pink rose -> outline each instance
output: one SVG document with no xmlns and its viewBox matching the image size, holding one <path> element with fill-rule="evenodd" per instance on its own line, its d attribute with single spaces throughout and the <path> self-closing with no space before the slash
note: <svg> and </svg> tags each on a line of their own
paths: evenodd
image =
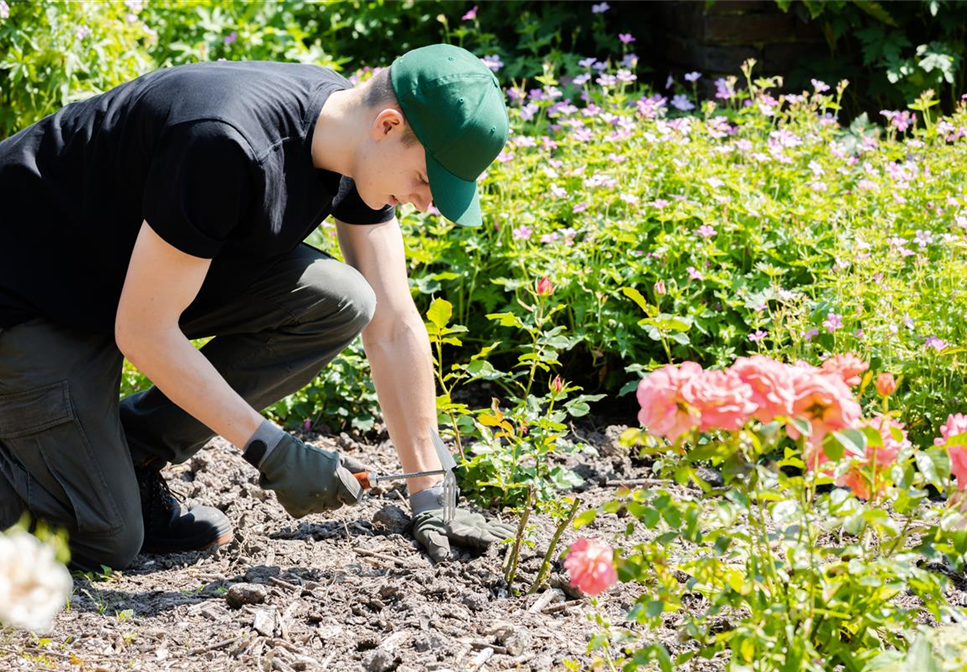
<svg viewBox="0 0 967 672">
<path fill-rule="evenodd" d="M 912 446 L 904 429 L 904 424 L 886 416 L 877 414 L 862 425 L 877 429 L 882 439 L 883 446 L 867 446 L 866 455 L 862 457 L 850 456 L 845 457 L 853 457 L 849 471 L 836 480 L 837 485 L 849 487 L 856 496 L 866 500 L 870 499 L 874 470 L 876 478 L 878 494 L 882 494 L 886 486 L 884 474 L 895 461 L 900 450 Z M 893 435 L 891 427 L 901 431 L 902 439 L 898 441 Z"/>
<path fill-rule="evenodd" d="M 565 559 L 564 565 L 571 577 L 571 584 L 586 594 L 594 596 L 608 589 L 617 582 L 617 575 L 613 562 L 613 550 L 605 543 L 583 537 L 579 537 L 571 546 Z"/>
<path fill-rule="evenodd" d="M 700 412 L 700 430 L 705 431 L 713 429 L 738 430 L 746 423 L 756 408 L 751 400 L 753 391 L 751 386 L 743 381 L 736 373 L 726 370 L 715 370 L 702 373 L 689 379 L 683 388 L 683 396 L 693 404 Z"/>
<path fill-rule="evenodd" d="M 793 377 L 789 367 L 768 357 L 754 354 L 751 358 L 738 358 L 730 369 L 752 388 L 751 400 L 756 408 L 752 416 L 764 423 L 770 422 L 779 416 L 788 417 L 792 414 L 794 395 Z"/>
<path fill-rule="evenodd" d="M 847 353 L 834 356 L 824 362 L 821 367 L 822 372 L 840 377 L 846 384 L 852 386 L 859 385 L 861 381 L 860 375 L 869 368 L 869 364 L 851 353 Z"/>
<path fill-rule="evenodd" d="M 811 425 L 812 434 L 807 440 L 807 446 L 811 448 L 820 447 L 825 436 L 831 432 L 852 427 L 857 423 L 861 415 L 861 409 L 845 382 L 837 376 L 827 375 L 815 368 L 807 365 L 798 364 L 789 368 L 793 376 L 794 396 L 792 417 L 808 421 Z M 797 439 L 800 435 L 794 424 L 788 423 L 787 432 L 792 439 Z"/>
<path fill-rule="evenodd" d="M 680 368 L 668 365 L 651 373 L 640 382 L 637 389 L 637 398 L 641 406 L 641 410 L 638 415 L 639 422 L 655 435 L 664 437 L 673 442 L 699 425 L 700 413 L 689 400 L 683 396 L 682 390 L 688 380 L 701 375 L 702 369 L 699 364 L 692 362 L 684 362 Z"/>
<path fill-rule="evenodd" d="M 960 445 L 956 446 L 947 445 L 948 440 L 960 434 L 967 433 L 967 416 L 959 413 L 949 415 L 944 425 L 940 427 L 942 438 L 934 438 L 935 445 L 947 446 L 950 463 L 951 474 L 956 478 L 958 490 L 967 490 L 967 446 Z"/>
</svg>

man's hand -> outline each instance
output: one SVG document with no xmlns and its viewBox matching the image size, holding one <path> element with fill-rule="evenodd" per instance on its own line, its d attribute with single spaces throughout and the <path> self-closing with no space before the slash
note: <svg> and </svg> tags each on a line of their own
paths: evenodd
<svg viewBox="0 0 967 672">
<path fill-rule="evenodd" d="M 413 523 L 413 533 L 418 542 L 425 547 L 433 560 L 437 562 L 448 559 L 451 554 L 450 542 L 483 551 L 492 543 L 507 539 L 515 534 L 514 526 L 504 523 L 487 520 L 480 514 L 457 509 L 453 520 L 448 524 L 443 523 L 443 508 L 431 509 L 415 515 Z"/>
<path fill-rule="evenodd" d="M 279 502 L 293 518 L 300 518 L 308 514 L 338 509 L 344 504 L 353 505 L 357 504 L 362 493 L 362 489 L 355 477 L 342 463 L 338 453 L 324 450 L 304 443 L 287 433 L 274 449 L 266 455 L 259 468 L 260 472 L 259 485 L 264 489 L 275 491 Z"/>
</svg>

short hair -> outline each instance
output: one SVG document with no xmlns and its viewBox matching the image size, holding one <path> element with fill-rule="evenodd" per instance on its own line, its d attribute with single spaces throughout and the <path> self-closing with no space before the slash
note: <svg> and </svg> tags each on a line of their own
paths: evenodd
<svg viewBox="0 0 967 672">
<path fill-rule="evenodd" d="M 382 69 L 374 75 L 364 84 L 363 103 L 369 109 L 382 108 L 389 106 L 400 109 L 398 101 L 392 86 L 389 67 Z M 401 141 L 404 146 L 411 146 L 418 141 L 412 127 L 404 118 L 404 126 Z"/>
</svg>

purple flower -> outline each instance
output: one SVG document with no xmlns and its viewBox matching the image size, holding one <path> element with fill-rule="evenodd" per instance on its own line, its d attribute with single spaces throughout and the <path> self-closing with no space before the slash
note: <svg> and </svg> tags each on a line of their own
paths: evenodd
<svg viewBox="0 0 967 672">
<path fill-rule="evenodd" d="M 533 119 L 534 115 L 538 112 L 539 108 L 535 103 L 529 103 L 522 107 L 520 111 L 520 118 L 525 121 Z"/>
<path fill-rule="evenodd" d="M 597 14 L 601 14 L 606 12 L 610 9 L 610 5 L 606 2 L 600 2 L 602 3 L 592 5 L 592 13 Z"/>
<path fill-rule="evenodd" d="M 801 333 L 806 341 L 810 341 L 813 338 L 819 334 L 819 331 L 814 328 Z"/>
<path fill-rule="evenodd" d="M 581 202 L 575 205 L 574 205 L 572 209 L 572 213 L 577 214 L 582 212 L 586 210 L 589 205 L 585 202 Z"/>
<path fill-rule="evenodd" d="M 748 335 L 748 340 L 752 342 L 758 342 L 762 340 L 766 337 L 767 334 L 768 333 L 762 330 L 758 330 L 753 333 Z"/>
<path fill-rule="evenodd" d="M 886 117 L 890 122 L 899 132 L 903 132 L 907 130 L 912 122 L 912 117 L 909 111 L 899 111 L 881 110 L 880 114 Z"/>
<path fill-rule="evenodd" d="M 90 34 L 90 30 L 87 26 L 82 24 L 82 25 L 78 27 L 75 34 L 78 41 L 82 40 L 86 38 Z"/>
<path fill-rule="evenodd" d="M 311 420 L 307 419 L 304 422 L 304 429 L 307 431 L 311 429 L 312 425 L 312 424 Z"/>
<path fill-rule="evenodd" d="M 615 76 L 609 74 L 605 74 L 600 76 L 595 80 L 597 84 L 603 87 L 615 86 L 617 80 Z"/>
<path fill-rule="evenodd" d="M 689 266 L 686 270 L 690 280 L 702 280 L 703 278 L 702 274 L 693 266 Z"/>
<path fill-rule="evenodd" d="M 924 344 L 926 347 L 930 347 L 934 348 L 938 352 L 943 350 L 948 346 L 945 342 L 935 336 L 930 336 L 925 339 Z"/>
<path fill-rule="evenodd" d="M 557 240 L 560 235 L 556 232 L 550 232 L 552 233 L 543 234 L 540 239 L 540 242 L 543 244 L 551 243 Z"/>
<path fill-rule="evenodd" d="M 633 69 L 637 66 L 638 60 L 639 60 L 637 54 L 629 52 L 622 58 L 621 65 L 626 68 Z"/>
<path fill-rule="evenodd" d="M 842 323 L 841 316 L 831 311 L 827 314 L 827 318 L 822 322 L 822 326 L 826 327 L 831 334 L 838 329 L 842 327 Z"/>
<path fill-rule="evenodd" d="M 708 225 L 704 224 L 696 230 L 698 235 L 704 238 L 708 239 L 716 235 L 716 231 L 713 226 Z"/>
<path fill-rule="evenodd" d="M 223 38 L 224 45 L 230 45 L 236 41 L 238 36 L 236 31 L 232 31 L 231 33 Z"/>
<path fill-rule="evenodd" d="M 652 205 L 657 208 L 661 209 L 669 205 L 669 201 L 659 198 L 652 201 Z"/>
<path fill-rule="evenodd" d="M 617 72 L 616 77 L 619 82 L 628 83 L 635 81 L 637 79 L 636 75 L 625 69 L 619 69 Z"/>
<path fill-rule="evenodd" d="M 8 19 L 10 12 L 9 7 L 5 0 L 0 0 L 0 19 Z"/>
<path fill-rule="evenodd" d="M 821 81 L 816 79 L 811 79 L 811 83 L 813 86 L 816 93 L 822 93 L 827 91 L 831 88 L 828 85 Z"/>
<path fill-rule="evenodd" d="M 533 232 L 533 228 L 526 226 L 521 226 L 512 230 L 514 231 L 512 233 L 514 239 L 519 240 L 526 240 L 530 238 Z"/>
<path fill-rule="evenodd" d="M 673 96 L 670 105 L 681 111 L 689 111 L 695 109 L 695 105 L 690 101 L 686 95 L 681 94 Z"/>
<path fill-rule="evenodd" d="M 621 42 L 626 45 L 635 42 L 636 38 L 632 34 L 628 33 L 619 33 L 618 37 Z"/>
<path fill-rule="evenodd" d="M 587 69 L 590 68 L 597 63 L 597 59 L 592 57 L 593 58 L 587 58 L 583 59 L 578 62 L 579 67 Z"/>
<path fill-rule="evenodd" d="M 735 96 L 734 86 L 735 82 L 734 78 L 724 79 L 726 78 L 720 78 L 715 81 L 716 91 L 715 96 L 716 98 L 728 100 Z"/>
<path fill-rule="evenodd" d="M 461 21 L 468 21 L 476 19 L 477 15 L 478 7 L 476 4 L 474 7 L 461 17 Z"/>
<path fill-rule="evenodd" d="M 493 71 L 498 71 L 505 65 L 497 54 L 484 56 L 480 59 L 485 65 Z"/>
<path fill-rule="evenodd" d="M 563 198 L 567 197 L 568 193 L 564 188 L 557 185 L 551 185 L 550 190 L 551 195 L 557 198 Z"/>
<path fill-rule="evenodd" d="M 700 72 L 695 71 L 684 74 L 684 78 L 686 81 L 694 83 L 702 76 Z"/>
</svg>

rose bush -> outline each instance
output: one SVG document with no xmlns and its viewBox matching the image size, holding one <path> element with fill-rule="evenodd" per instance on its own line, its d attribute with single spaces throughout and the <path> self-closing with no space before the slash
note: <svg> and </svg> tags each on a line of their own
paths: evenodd
<svg viewBox="0 0 967 672">
<path fill-rule="evenodd" d="M 857 670 L 941 668 L 946 649 L 932 649 L 930 624 L 963 623 L 967 613 L 947 598 L 948 576 L 963 572 L 967 558 L 967 515 L 961 512 L 967 489 L 967 415 L 950 415 L 933 446 L 922 450 L 913 444 L 888 401 L 891 386 L 884 384 L 882 411 L 865 418 L 851 389 L 871 380 L 868 363 L 848 352 L 816 367 L 800 362 L 788 364 L 762 356 L 738 359 L 727 370 L 704 370 L 695 362 L 664 366 L 645 377 L 637 388 L 644 428 L 626 432 L 623 440 L 655 458 L 655 469 L 667 487 L 620 492 L 617 498 L 579 517 L 578 528 L 603 513 L 628 512 L 634 520 L 625 533 L 631 535 L 639 524 L 649 531 L 649 541 L 623 547 L 619 538 L 611 555 L 619 580 L 636 584 L 640 594 L 627 619 L 646 628 L 632 631 L 595 616 L 601 630 L 588 647 L 612 665 L 629 671 L 654 659 L 666 671 L 697 657 L 725 656 L 732 670 Z M 593 552 L 595 572 L 589 575 L 585 558 L 588 541 L 582 539 L 566 560 L 573 584 L 590 586 L 596 595 L 606 587 L 603 550 Z M 700 464 L 719 469 L 724 483 L 714 487 L 698 476 Z M 675 629 L 679 646 L 659 643 L 652 632 L 659 627 Z M 927 497 L 927 486 L 952 494 L 946 503 L 931 502 Z M 903 594 L 916 597 L 914 602 L 897 599 Z M 681 487 L 690 484 L 705 497 Z"/>
</svg>

